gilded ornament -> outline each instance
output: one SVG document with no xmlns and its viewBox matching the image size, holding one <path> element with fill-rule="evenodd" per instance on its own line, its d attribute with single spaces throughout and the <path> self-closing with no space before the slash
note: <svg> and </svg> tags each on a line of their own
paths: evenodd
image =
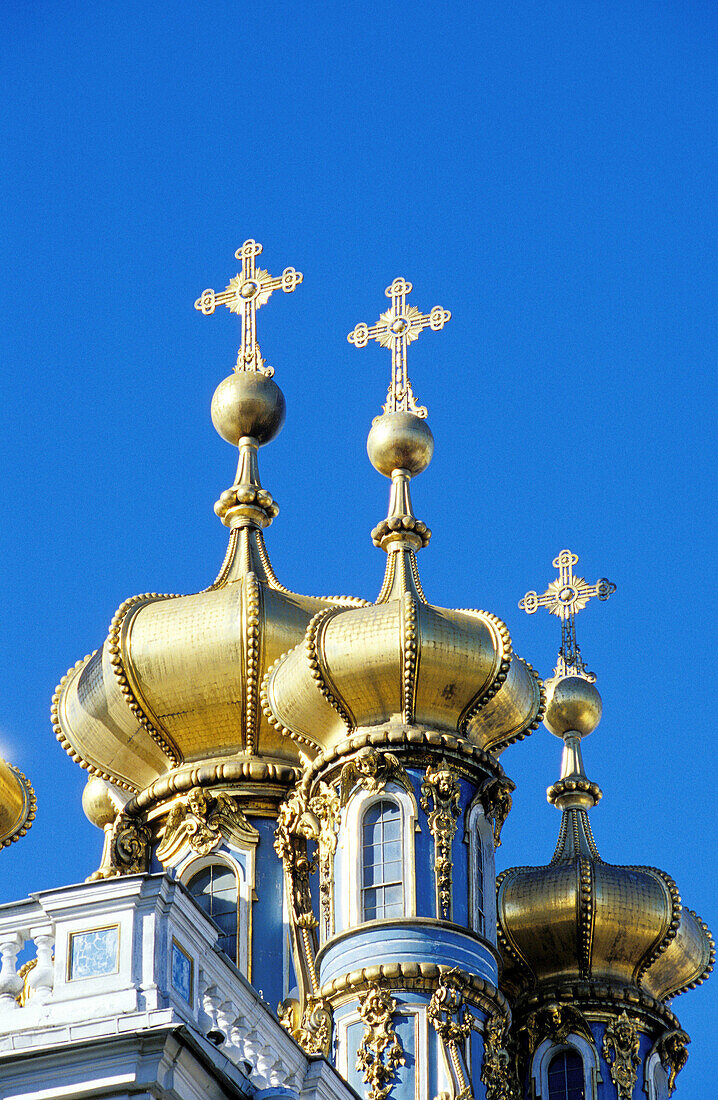
<svg viewBox="0 0 718 1100">
<path fill-rule="evenodd" d="M 616 585 L 602 577 L 593 585 L 588 584 L 585 579 L 574 575 L 573 566 L 579 561 L 578 556 L 566 548 L 551 562 L 559 571 L 559 577 L 552 581 L 544 593 L 539 595 L 532 589 L 519 602 L 519 608 L 525 610 L 527 614 L 534 614 L 539 607 L 544 607 L 551 613 L 561 618 L 562 640 L 553 680 L 568 676 L 580 676 L 592 683 L 596 676 L 587 670 L 581 656 L 580 648 L 576 640 L 575 615 L 585 607 L 590 599 L 597 596 L 599 600 L 605 601 L 616 591 Z"/>
<path fill-rule="evenodd" d="M 334 884 L 333 861 L 338 839 L 340 808 L 340 801 L 335 789 L 324 781 L 320 781 L 317 792 L 307 802 L 307 810 L 316 817 L 317 825 L 318 861 L 320 880 L 320 907 L 322 918 L 324 938 L 328 938 L 334 931 Z"/>
<path fill-rule="evenodd" d="M 18 768 L 0 759 L 0 848 L 6 847 L 26 835 L 36 815 L 37 801 L 32 785 Z"/>
<path fill-rule="evenodd" d="M 388 782 L 393 781 L 409 793 L 413 793 L 411 782 L 405 770 L 395 755 L 367 746 L 359 750 L 355 757 L 347 762 L 342 768 L 340 778 L 340 804 L 343 808 L 348 802 L 352 791 L 357 787 L 371 793 L 377 793 L 384 790 Z"/>
<path fill-rule="evenodd" d="M 686 1032 L 678 1028 L 666 1032 L 659 1038 L 654 1047 L 658 1054 L 662 1065 L 668 1076 L 668 1091 L 669 1097 L 673 1094 L 677 1075 L 685 1065 L 688 1059 L 687 1045 L 691 1041 Z"/>
<path fill-rule="evenodd" d="M 222 794 L 211 794 L 201 787 L 194 787 L 188 794 L 173 805 L 168 816 L 162 841 L 157 850 L 157 858 L 165 865 L 176 863 L 179 852 L 187 845 L 196 854 L 204 856 L 215 850 L 223 839 L 222 826 L 229 828 L 237 824 L 244 833 L 255 832 L 232 798 Z"/>
<path fill-rule="evenodd" d="M 141 821 L 130 818 L 126 813 L 120 813 L 116 819 L 113 831 L 111 845 L 111 863 L 117 876 L 148 872 L 149 863 L 151 836 L 149 828 Z"/>
<path fill-rule="evenodd" d="M 618 1018 L 611 1021 L 605 1030 L 602 1045 L 602 1054 L 609 1066 L 611 1078 L 617 1090 L 619 1100 L 631 1100 L 637 1079 L 637 1067 L 640 1061 L 640 1044 L 639 1035 L 635 1025 L 624 1010 Z"/>
<path fill-rule="evenodd" d="M 528 1055 L 530 1060 L 540 1043 L 547 1037 L 559 1045 L 565 1044 L 571 1033 L 583 1038 L 593 1046 L 595 1041 L 589 1025 L 583 1013 L 572 1005 L 550 1002 L 529 1015 L 519 1033 L 525 1034 L 528 1048 Z"/>
<path fill-rule="evenodd" d="M 509 1051 L 509 1019 L 500 1013 L 493 1013 L 486 1021 L 484 1033 L 484 1055 L 481 1076 L 481 1080 L 486 1088 L 486 1100 L 520 1100 L 521 1092 L 517 1076 L 515 1060 Z"/>
<path fill-rule="evenodd" d="M 436 768 L 429 765 L 421 787 L 421 806 L 426 814 L 429 828 L 434 838 L 435 850 L 435 859 L 434 863 L 437 905 L 437 915 L 442 919 L 451 919 L 452 907 L 452 844 L 461 812 L 459 783 L 454 773 L 445 766 Z"/>
<path fill-rule="evenodd" d="M 427 1017 L 432 1024 L 444 1047 L 454 1086 L 454 1100 L 471 1100 L 473 1093 L 462 1047 L 472 1030 L 473 1020 L 465 1005 L 458 973 L 455 969 L 443 974 L 439 985 L 433 994 L 427 1010 Z"/>
<path fill-rule="evenodd" d="M 274 848 L 283 864 L 289 904 L 290 931 L 302 1007 L 306 1007 L 308 997 L 316 993 L 318 985 L 315 964 L 317 945 L 315 931 L 318 923 L 313 912 L 310 884 L 310 875 L 317 868 L 307 852 L 307 840 L 316 838 L 316 823 L 308 818 L 306 802 L 300 790 L 294 790 L 280 806 L 274 844 Z"/>
<path fill-rule="evenodd" d="M 422 314 L 417 307 L 406 304 L 406 295 L 412 292 L 412 284 L 401 277 L 397 277 L 385 291 L 385 296 L 391 299 L 391 308 L 380 315 L 379 321 L 371 326 L 359 322 L 346 339 L 359 349 L 365 347 L 370 339 L 375 340 L 383 347 L 392 349 L 392 377 L 383 413 L 409 412 L 420 418 L 426 418 L 426 409 L 416 404 L 407 372 L 406 357 L 407 346 L 418 338 L 422 331 L 428 327 L 438 332 L 451 317 L 450 312 L 436 305 L 429 314 Z"/>
<path fill-rule="evenodd" d="M 359 1008 L 359 1014 L 365 1026 L 365 1032 L 357 1053 L 356 1069 L 364 1071 L 364 1079 L 369 1087 L 365 1094 L 368 1100 L 385 1100 L 392 1088 L 398 1066 L 405 1064 L 405 1057 L 393 1024 L 392 1015 L 398 1004 L 387 989 L 374 985 L 368 991 Z"/>
<path fill-rule="evenodd" d="M 307 1054 L 328 1057 L 332 1030 L 332 1015 L 330 1006 L 323 998 L 313 995 L 308 995 L 303 1013 L 298 1000 L 294 998 L 287 998 L 278 1006 L 277 1013 L 280 1023 L 303 1049 Z"/>
<path fill-rule="evenodd" d="M 478 792 L 478 796 L 484 811 L 485 818 L 492 826 L 494 845 L 497 849 L 501 843 L 501 832 L 512 806 L 512 793 L 515 789 L 515 784 L 505 776 L 499 777 L 490 777 L 483 782 Z"/>
<path fill-rule="evenodd" d="M 211 315 L 218 305 L 226 305 L 231 312 L 240 316 L 242 324 L 242 345 L 238 352 L 236 371 L 257 372 L 270 377 L 274 370 L 266 365 L 262 358 L 256 336 L 256 311 L 267 302 L 273 291 L 280 288 L 286 293 L 292 293 L 303 279 L 303 275 L 292 267 L 285 268 L 281 276 L 273 277 L 265 270 L 256 268 L 256 257 L 262 253 L 263 246 L 252 239 L 247 239 L 235 254 L 235 258 L 242 261 L 242 272 L 231 279 L 224 291 L 217 293 L 211 289 L 205 290 L 195 302 L 195 308 L 205 315 Z"/>
</svg>

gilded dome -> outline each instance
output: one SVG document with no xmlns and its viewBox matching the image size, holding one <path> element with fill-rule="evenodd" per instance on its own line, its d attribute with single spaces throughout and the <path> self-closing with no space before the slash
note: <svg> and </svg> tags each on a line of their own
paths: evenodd
<svg viewBox="0 0 718 1100">
<path fill-rule="evenodd" d="M 538 726 L 543 712 L 542 682 L 527 663 L 514 655 L 507 626 L 493 614 L 471 609 L 452 610 L 429 605 L 417 574 L 416 552 L 428 543 L 431 532 L 413 514 L 409 491 L 412 469 L 421 472 L 428 464 L 434 442 L 424 419 L 405 411 L 385 414 L 374 422 L 369 437 L 369 455 L 378 470 L 392 479 L 389 514 L 372 532 L 374 543 L 388 553 L 384 582 L 374 605 L 351 609 L 329 608 L 318 612 L 309 624 L 302 643 L 283 656 L 264 679 L 262 693 L 265 715 L 286 738 L 327 753 L 351 733 L 397 721 L 429 730 L 447 731 L 494 755 Z"/>
<path fill-rule="evenodd" d="M 548 790 L 548 800 L 562 808 L 562 824 L 553 860 L 546 866 L 510 868 L 497 878 L 497 900 L 499 943 L 505 965 L 504 984 L 516 993 L 561 989 L 582 980 L 615 991 L 631 991 L 662 1003 L 708 976 L 713 964 L 713 943 L 707 928 L 693 912 L 683 907 L 675 882 L 664 871 L 642 866 L 615 866 L 604 862 L 597 851 L 587 812 L 601 798 L 601 790 L 584 775 L 580 747 L 581 733 L 566 728 L 562 778 Z M 562 693 L 560 680 L 553 697 L 576 699 L 580 693 L 572 684 Z M 596 689 L 588 683 L 582 695 L 595 706 Z M 552 730 L 560 723 L 557 715 L 549 715 L 548 728 Z"/>
<path fill-rule="evenodd" d="M 53 701 L 53 719 L 58 739 L 70 755 L 93 774 L 133 793 L 149 789 L 149 801 L 183 787 L 176 773 L 186 773 L 187 782 L 240 781 L 250 784 L 264 779 L 285 788 L 294 780 L 299 759 L 298 745 L 280 735 L 261 713 L 258 690 L 263 676 L 279 655 L 302 639 L 309 624 L 319 611 L 364 603 L 350 598 L 320 598 L 292 593 L 277 580 L 267 554 L 263 531 L 278 513 L 278 507 L 259 479 L 256 450 L 280 431 L 284 414 L 284 397 L 267 372 L 237 370 L 218 386 L 211 408 L 217 432 L 240 448 L 235 483 L 220 496 L 214 510 L 231 532 L 225 560 L 216 580 L 204 591 L 183 596 L 148 593 L 123 601 L 111 621 L 108 635 L 99 649 L 76 664 L 61 681 Z"/>
<path fill-rule="evenodd" d="M 15 767 L 0 759 L 0 847 L 5 847 L 26 834 L 35 816 L 36 808 L 36 798 L 32 787 L 23 774 Z"/>
</svg>

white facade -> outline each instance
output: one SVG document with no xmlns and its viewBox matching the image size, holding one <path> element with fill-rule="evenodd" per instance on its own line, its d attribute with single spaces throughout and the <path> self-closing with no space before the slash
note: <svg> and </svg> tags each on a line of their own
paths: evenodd
<svg viewBox="0 0 718 1100">
<path fill-rule="evenodd" d="M 273 1096 L 299 1100 L 352 1100 L 354 1094 L 324 1059 L 308 1057 L 281 1026 L 270 1006 L 263 1002 L 229 959 L 215 947 L 218 931 L 180 884 L 163 874 L 128 876 L 38 893 L 25 900 L 0 907 L 0 1094 L 4 1100 L 70 1100 L 75 1097 L 161 1097 L 165 1100 L 191 1100 L 195 1098 Z M 29 965 L 18 965 L 29 951 Z"/>
</svg>

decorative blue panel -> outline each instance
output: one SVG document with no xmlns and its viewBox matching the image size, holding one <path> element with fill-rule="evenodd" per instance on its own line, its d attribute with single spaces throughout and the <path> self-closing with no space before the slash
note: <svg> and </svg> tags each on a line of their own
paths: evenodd
<svg viewBox="0 0 718 1100">
<path fill-rule="evenodd" d="M 171 953 L 171 981 L 173 989 L 191 1006 L 193 1000 L 193 960 L 173 938 Z"/>
<path fill-rule="evenodd" d="M 85 979 L 115 973 L 118 968 L 119 934 L 119 925 L 71 934 L 69 956 L 69 980 Z"/>
</svg>

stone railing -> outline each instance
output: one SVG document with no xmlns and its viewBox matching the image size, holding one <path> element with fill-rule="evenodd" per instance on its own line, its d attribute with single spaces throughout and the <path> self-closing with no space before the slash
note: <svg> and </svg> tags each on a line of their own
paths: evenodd
<svg viewBox="0 0 718 1100">
<path fill-rule="evenodd" d="M 248 1074 L 253 1088 L 313 1096 L 320 1078 L 322 1095 L 347 1100 L 355 1095 L 328 1064 L 314 1065 L 279 1023 L 275 1014 L 216 945 L 219 932 L 181 885 L 164 875 L 137 875 L 83 884 L 39 893 L 23 901 L 0 906 L 0 1056 L 5 1052 L 76 1041 L 80 1037 L 125 1035 L 157 1026 L 185 1025 L 214 1043 L 233 1064 Z M 29 952 L 33 957 L 20 966 L 17 957 Z"/>
</svg>

